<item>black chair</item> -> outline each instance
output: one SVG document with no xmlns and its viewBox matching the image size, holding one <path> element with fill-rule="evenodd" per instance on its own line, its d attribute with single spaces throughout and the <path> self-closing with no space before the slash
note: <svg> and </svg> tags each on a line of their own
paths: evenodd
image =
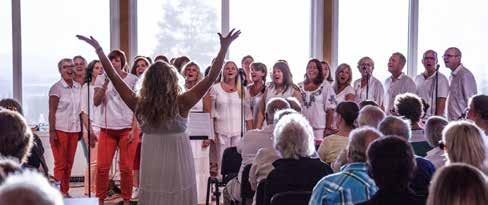
<svg viewBox="0 0 488 205">
<path fill-rule="evenodd" d="M 283 192 L 275 194 L 271 199 L 271 205 L 308 205 L 312 192 L 310 191 L 291 191 L 287 192 Z"/>
<path fill-rule="evenodd" d="M 256 205 L 262 205 L 264 204 L 265 194 L 265 189 L 266 179 L 263 179 L 263 180 L 259 182 L 255 192 L 256 196 Z"/>
<path fill-rule="evenodd" d="M 241 195 L 241 199 L 242 205 L 246 205 L 246 201 L 248 200 L 252 200 L 252 199 L 254 196 L 255 192 L 252 190 L 251 185 L 249 181 L 249 175 L 252 164 L 247 164 L 243 169 L 241 182 L 240 187 Z"/>
<path fill-rule="evenodd" d="M 215 177 L 210 176 L 208 179 L 207 186 L 206 204 L 209 205 L 210 194 L 210 190 L 213 183 L 215 189 L 213 194 L 216 198 L 216 204 L 219 205 L 219 198 L 221 194 L 218 187 L 222 187 L 226 185 L 228 181 L 237 176 L 241 165 L 242 159 L 241 155 L 237 151 L 237 147 L 229 147 L 224 150 L 222 159 L 222 163 L 221 170 L 222 179 Z"/>
</svg>

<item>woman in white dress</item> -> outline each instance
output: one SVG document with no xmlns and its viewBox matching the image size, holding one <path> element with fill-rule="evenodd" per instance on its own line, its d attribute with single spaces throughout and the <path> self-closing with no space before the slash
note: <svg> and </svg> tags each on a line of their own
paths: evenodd
<svg viewBox="0 0 488 205">
<path fill-rule="evenodd" d="M 250 95 L 250 107 L 254 121 L 253 122 L 253 128 L 256 128 L 256 121 L 259 109 L 259 103 L 264 93 L 266 85 L 267 68 L 265 64 L 258 62 L 253 62 L 250 67 L 251 67 L 251 76 L 252 84 L 247 87 L 247 89 Z"/>
<path fill-rule="evenodd" d="M 216 79 L 222 68 L 224 58 L 230 44 L 239 36 L 240 32 L 233 29 L 225 38 L 219 34 L 221 48 L 212 66 L 210 74 L 188 91 L 184 93 L 183 80 L 174 67 L 165 62 L 158 61 L 151 65 L 141 78 L 141 86 L 137 94 L 130 89 L 117 74 L 99 44 L 93 37 L 88 38 L 80 35 L 76 36 L 94 47 L 108 76 L 127 106 L 135 112 L 144 134 L 142 145 L 141 174 L 139 203 L 144 205 L 163 204 L 193 205 L 197 203 L 197 197 L 194 166 L 189 138 L 186 133 L 187 116 L 193 106 L 200 100 Z"/>
</svg>

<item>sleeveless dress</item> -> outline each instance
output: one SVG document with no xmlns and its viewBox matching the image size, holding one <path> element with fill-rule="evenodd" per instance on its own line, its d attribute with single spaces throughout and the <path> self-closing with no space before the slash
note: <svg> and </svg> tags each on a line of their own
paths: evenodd
<svg viewBox="0 0 488 205">
<path fill-rule="evenodd" d="M 163 122 L 159 127 L 142 126 L 143 136 L 141 154 L 140 187 L 139 204 L 146 205 L 158 205 L 162 204 L 181 205 L 193 205 L 197 204 L 197 194 L 194 164 L 192 151 L 189 138 L 186 132 L 187 126 L 187 119 L 178 115 L 174 119 Z"/>
</svg>

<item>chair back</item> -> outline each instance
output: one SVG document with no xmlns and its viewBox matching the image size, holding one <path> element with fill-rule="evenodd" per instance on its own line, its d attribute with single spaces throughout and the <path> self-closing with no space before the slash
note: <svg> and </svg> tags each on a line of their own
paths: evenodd
<svg viewBox="0 0 488 205">
<path fill-rule="evenodd" d="M 251 187 L 251 185 L 249 181 L 249 174 L 252 164 L 247 164 L 243 169 L 241 183 L 241 198 L 251 198 L 254 196 L 254 192 Z"/>
<path fill-rule="evenodd" d="M 275 194 L 271 199 L 271 205 L 308 205 L 311 195 L 312 191 L 291 191 L 287 192 L 284 192 Z"/>
<path fill-rule="evenodd" d="M 232 178 L 237 176 L 238 173 L 241 165 L 242 159 L 241 155 L 237 152 L 237 148 L 235 147 L 229 147 L 224 150 L 224 151 L 222 159 L 221 173 L 223 177 L 223 182 L 225 183 Z"/>
</svg>

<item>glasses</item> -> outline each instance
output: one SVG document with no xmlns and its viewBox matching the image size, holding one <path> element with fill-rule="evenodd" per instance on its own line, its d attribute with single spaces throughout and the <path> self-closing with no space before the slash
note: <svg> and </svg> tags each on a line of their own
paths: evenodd
<svg viewBox="0 0 488 205">
<path fill-rule="evenodd" d="M 441 139 L 438 143 L 439 148 L 442 150 L 446 150 L 447 147 L 445 143 L 444 143 Z"/>
</svg>

